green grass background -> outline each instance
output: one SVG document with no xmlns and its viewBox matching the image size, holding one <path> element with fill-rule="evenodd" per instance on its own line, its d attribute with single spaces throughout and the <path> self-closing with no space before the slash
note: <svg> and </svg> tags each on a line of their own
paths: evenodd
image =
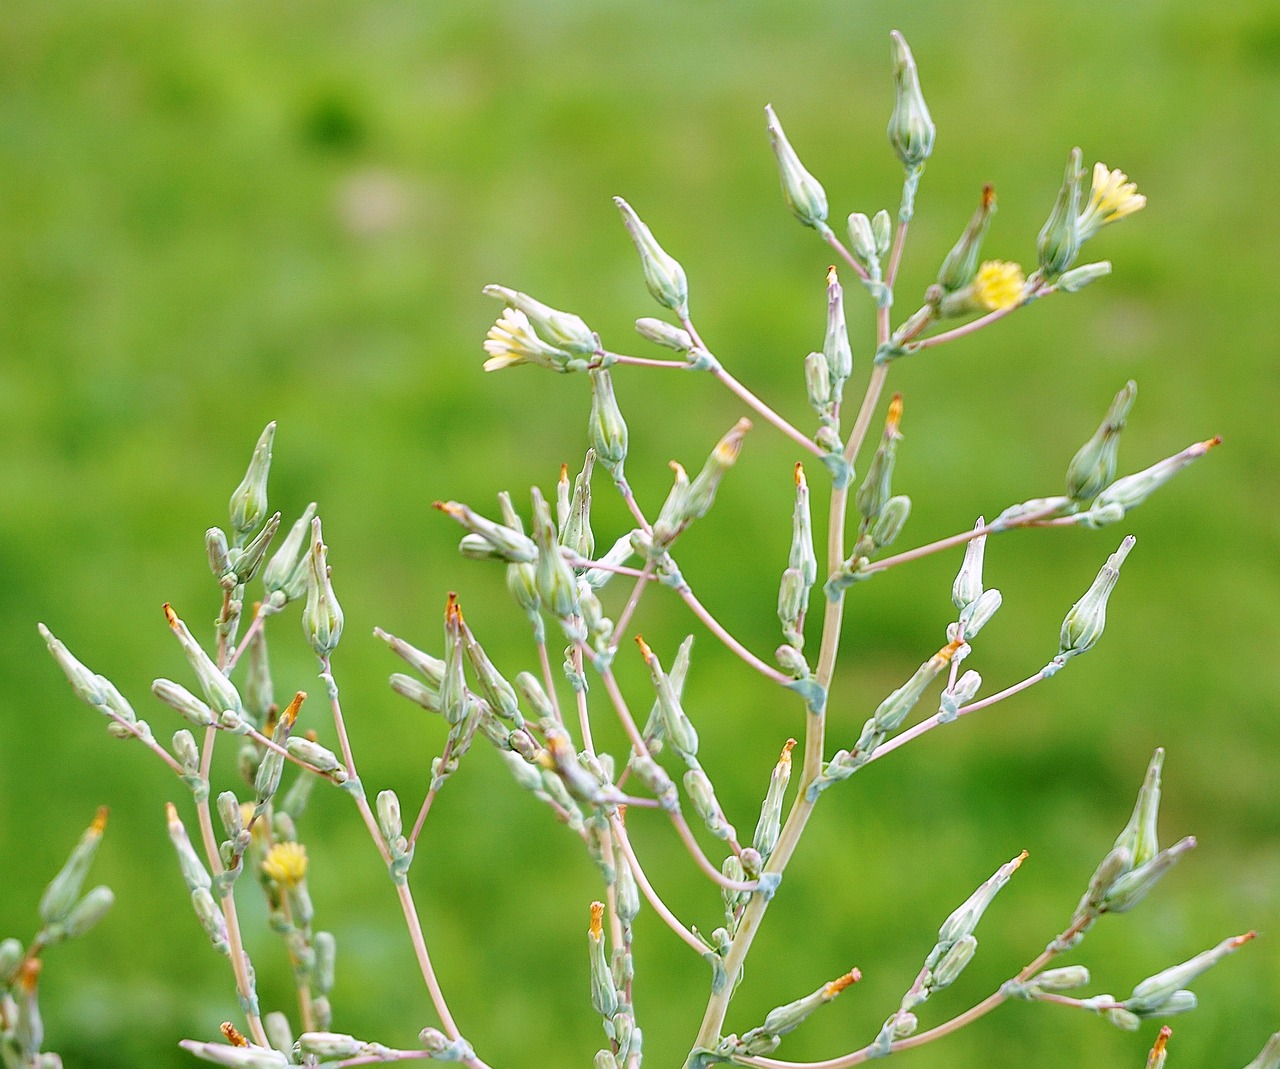
<svg viewBox="0 0 1280 1069">
<path fill-rule="evenodd" d="M 761 114 L 771 101 L 841 217 L 895 204 L 899 172 L 882 135 L 891 104 L 888 30 L 908 34 L 938 128 L 898 294 L 905 315 L 989 181 L 1001 198 L 987 253 L 1028 262 L 1071 145 L 1136 177 L 1151 206 L 1090 245 L 1117 273 L 1079 295 L 1042 302 L 987 333 L 895 367 L 890 383 L 907 398 L 896 487 L 916 500 L 904 547 L 955 532 L 1017 499 L 1057 492 L 1066 462 L 1127 377 L 1141 385 L 1120 461 L 1130 471 L 1217 432 L 1227 443 L 1113 530 L 1009 535 L 989 545 L 987 578 L 1006 598 L 970 660 L 994 689 L 1022 677 L 1054 653 L 1060 619 L 1125 531 L 1137 536 L 1101 645 L 1050 684 L 901 751 L 828 795 L 768 917 L 727 1025 L 735 1030 L 856 964 L 867 978 L 784 1043 L 779 1057 L 826 1058 L 867 1043 L 913 977 L 941 919 L 999 864 L 1025 847 L 1032 857 L 984 919 L 976 962 L 922 1017 L 931 1025 L 985 996 L 1056 933 L 1124 820 L 1151 749 L 1168 746 L 1163 836 L 1198 835 L 1202 845 L 1135 913 L 1101 923 L 1077 956 L 1110 992 L 1251 926 L 1267 936 L 1199 981 L 1200 1012 L 1176 1021 L 1170 1065 L 1235 1069 L 1279 1026 L 1280 823 L 1276 806 L 1278 554 L 1275 306 L 1280 10 L 1251 0 L 1067 4 L 801 1 L 223 3 L 10 4 L 0 29 L 0 767 L 0 935 L 32 933 L 38 895 L 99 803 L 114 810 L 95 876 L 116 888 L 117 910 L 85 940 L 50 953 L 42 990 L 51 1047 L 81 1066 L 188 1065 L 174 1044 L 237 1016 L 228 970 L 199 933 L 164 834 L 162 802 L 190 800 L 150 754 L 116 743 L 70 694 L 34 631 L 42 619 L 93 667 L 113 678 L 163 739 L 180 724 L 145 692 L 154 676 L 187 677 L 159 610 L 166 600 L 206 635 L 218 603 L 201 548 L 266 421 L 279 420 L 271 499 L 289 520 L 318 499 L 348 630 L 334 661 L 365 781 L 416 808 L 442 729 L 385 688 L 395 660 L 369 634 L 375 624 L 437 649 L 445 592 L 458 590 L 472 625 L 511 675 L 532 657 L 496 571 L 455 556 L 456 531 L 429 503 L 549 485 L 585 448 L 586 382 L 526 369 L 483 377 L 479 342 L 498 309 L 479 288 L 500 281 L 581 313 L 615 349 L 643 352 L 629 322 L 654 312 L 609 196 L 624 194 L 689 271 L 696 322 L 727 367 L 805 427 L 801 358 L 822 340 L 826 249 L 782 208 Z M 582 851 L 479 745 L 435 808 L 412 875 L 437 967 L 463 1030 L 495 1068 L 587 1064 L 601 1037 L 586 998 L 585 920 L 598 885 Z M 345 796 L 319 789 L 305 823 L 319 923 L 339 938 L 335 1028 L 402 1046 L 433 1020 L 384 874 Z M 713 515 L 680 543 L 680 562 L 701 598 L 754 650 L 773 648 L 775 584 L 786 554 L 793 447 L 763 426 L 753 433 Z M 847 746 L 874 705 L 942 642 L 956 553 L 852 590 L 830 740 Z M 802 713 L 700 636 L 686 700 L 729 815 L 748 836 L 779 744 L 802 731 Z M 1140 1066 L 1156 1026 L 1132 1036 L 1063 1009 L 1018 1004 L 901 1061 L 919 1067 Z M 633 434 L 629 471 L 646 508 L 657 509 L 673 457 L 695 466 L 741 409 L 708 378 L 620 370 L 615 379 Z M 646 911 L 639 923 L 636 995 L 649 1065 L 678 1065 L 702 1015 L 708 971 Z M 660 820 L 636 812 L 632 832 L 662 894 L 693 924 L 715 926 L 718 897 L 692 870 Z M 293 610 L 272 625 L 278 691 L 319 690 Z M 289 1007 L 288 968 L 252 906 L 246 922 L 266 1007 Z M 664 656 L 694 624 L 673 598 L 653 591 L 635 624 Z M 600 484 L 595 531 L 602 547 L 623 529 L 623 511 Z M 858 377 L 868 371 L 870 311 L 850 293 Z M 641 709 L 646 689 L 625 649 L 619 657 Z M 332 739 L 317 701 L 307 721 Z"/>
</svg>

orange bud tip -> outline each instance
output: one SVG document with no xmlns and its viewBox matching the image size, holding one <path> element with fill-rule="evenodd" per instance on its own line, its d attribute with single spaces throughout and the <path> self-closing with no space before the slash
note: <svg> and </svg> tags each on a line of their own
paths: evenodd
<svg viewBox="0 0 1280 1069">
<path fill-rule="evenodd" d="M 828 286 L 835 286 L 839 284 L 837 270 L 835 265 L 828 266 L 827 277 Z"/>
<path fill-rule="evenodd" d="M 249 1047 L 249 1042 L 230 1021 L 221 1023 L 220 1030 L 223 1035 L 232 1046 L 241 1047 Z"/>
<path fill-rule="evenodd" d="M 1202 444 L 1206 450 L 1213 448 L 1221 444 L 1222 440 L 1221 436 L 1214 435 L 1214 437 L 1203 442 Z"/>
<path fill-rule="evenodd" d="M 178 823 L 179 819 L 176 808 L 172 802 L 166 802 L 165 804 L 166 818 L 170 824 Z"/>
<path fill-rule="evenodd" d="M 104 831 L 107 824 L 109 814 L 109 810 L 107 806 L 102 806 L 97 809 L 93 822 L 90 827 L 91 833 L 95 835 L 101 835 Z"/>
<path fill-rule="evenodd" d="M 1015 871 L 1029 855 L 1029 852 L 1024 849 L 1017 857 L 1011 860 L 1010 864 Z"/>
<path fill-rule="evenodd" d="M 318 741 L 318 733 L 313 729 L 309 729 L 304 733 L 304 737 L 309 741 L 314 743 Z"/>
<path fill-rule="evenodd" d="M 889 407 L 885 425 L 887 434 L 896 434 L 901 420 L 903 409 L 903 402 L 901 393 L 895 393 L 892 398 Z"/>
<path fill-rule="evenodd" d="M 560 481 L 564 482 L 568 482 L 568 465 L 563 463 L 562 462 L 560 469 Z"/>
<path fill-rule="evenodd" d="M 789 738 L 784 745 L 780 758 L 783 761 L 790 761 L 791 757 L 791 753 L 798 742 L 793 738 Z"/>
<path fill-rule="evenodd" d="M 646 663 L 650 662 L 654 656 L 652 651 L 641 635 L 636 635 L 635 640 Z"/>
<path fill-rule="evenodd" d="M 1164 1052 L 1168 1041 L 1172 1034 L 1172 1029 L 1167 1025 L 1162 1027 L 1154 1043 L 1152 1050 L 1153 1054 L 1158 1055 Z"/>
<path fill-rule="evenodd" d="M 307 696 L 306 692 L 298 691 L 281 714 L 281 718 L 291 727 L 296 720 L 299 711 Z"/>
<path fill-rule="evenodd" d="M 995 204 L 996 198 L 994 186 L 990 184 L 986 184 L 983 188 L 982 195 L 982 206 L 984 210 L 990 210 Z"/>
<path fill-rule="evenodd" d="M 36 958 L 27 958 L 21 964 L 18 971 L 18 983 L 25 994 L 30 995 L 34 993 L 36 989 L 39 975 L 42 968 L 42 962 Z"/>
<path fill-rule="evenodd" d="M 169 626 L 175 630 L 180 625 L 180 621 L 176 614 L 169 603 L 164 603 L 163 609 L 166 620 Z"/>
<path fill-rule="evenodd" d="M 1239 947 L 1251 941 L 1258 936 L 1257 930 L 1252 930 L 1234 938 L 1230 941 L 1233 947 Z"/>
<path fill-rule="evenodd" d="M 590 924 L 589 933 L 592 939 L 597 941 L 601 939 L 603 935 L 603 923 L 604 903 L 596 901 L 591 903 L 590 910 Z"/>
<path fill-rule="evenodd" d="M 963 638 L 956 638 L 940 650 L 937 656 L 942 659 L 947 664 L 964 643 Z"/>
<path fill-rule="evenodd" d="M 794 478 L 797 488 L 802 490 L 807 488 L 807 483 L 802 463 L 797 462 L 794 466 Z"/>
</svg>

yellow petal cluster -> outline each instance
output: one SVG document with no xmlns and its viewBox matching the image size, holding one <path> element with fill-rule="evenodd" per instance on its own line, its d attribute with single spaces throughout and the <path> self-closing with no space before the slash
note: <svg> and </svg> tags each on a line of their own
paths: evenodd
<svg viewBox="0 0 1280 1069">
<path fill-rule="evenodd" d="M 1103 226 L 1139 211 L 1146 205 L 1146 197 L 1138 193 L 1136 184 L 1128 180 L 1128 176 L 1123 171 L 1110 169 L 1104 164 L 1099 162 L 1094 165 L 1089 202 L 1079 217 L 1079 227 L 1082 239 L 1095 233 Z"/>
<path fill-rule="evenodd" d="M 558 369 L 569 358 L 569 354 L 545 342 L 538 337 L 525 313 L 515 308 L 507 307 L 488 332 L 483 347 L 489 358 L 482 364 L 485 371 L 499 370 L 511 366 L 527 363 Z"/>
<path fill-rule="evenodd" d="M 987 261 L 981 265 L 972 283 L 972 296 L 978 304 L 991 312 L 1018 306 L 1023 300 L 1025 280 L 1021 267 L 1016 263 L 1000 261 Z"/>
<path fill-rule="evenodd" d="M 262 863 L 262 871 L 272 880 L 281 886 L 294 887 L 301 883 L 305 877 L 307 869 L 307 857 L 305 847 L 299 842 L 280 842 L 273 845 L 268 851 Z"/>
</svg>

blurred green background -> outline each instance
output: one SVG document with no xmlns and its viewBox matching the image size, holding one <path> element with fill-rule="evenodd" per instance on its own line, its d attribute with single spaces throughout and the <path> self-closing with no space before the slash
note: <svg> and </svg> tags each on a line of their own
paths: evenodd
<svg viewBox="0 0 1280 1069">
<path fill-rule="evenodd" d="M 981 953 L 961 980 L 923 1014 L 926 1027 L 982 998 L 1061 930 L 1090 872 L 1124 822 L 1151 749 L 1167 746 L 1164 841 L 1194 832 L 1202 845 L 1134 914 L 1102 923 L 1076 958 L 1094 967 L 1094 990 L 1125 994 L 1136 980 L 1240 931 L 1280 929 L 1276 605 L 1280 596 L 1275 345 L 1280 8 L 1247 0 L 1151 3 L 737 2 L 202 3 L 10 4 L 0 34 L 0 580 L 0 935 L 31 935 L 39 893 L 99 803 L 114 810 L 95 876 L 116 888 L 117 910 L 85 940 L 50 952 L 43 988 L 50 1046 L 81 1066 L 188 1065 L 174 1045 L 237 1015 L 228 971 L 195 924 L 164 831 L 162 802 L 191 803 L 156 759 L 108 739 L 98 718 L 74 700 L 34 631 L 42 619 L 88 663 L 114 680 L 164 739 L 180 724 L 145 691 L 154 676 L 188 677 L 159 610 L 166 600 L 205 635 L 219 601 L 202 550 L 265 422 L 279 420 L 271 496 L 288 521 L 318 499 L 348 627 L 335 664 L 366 785 L 395 787 L 414 811 L 442 728 L 386 690 L 397 663 L 369 634 L 375 623 L 436 650 L 445 592 L 457 589 L 474 628 L 510 675 L 530 664 L 531 650 L 495 570 L 456 557 L 457 528 L 429 508 L 440 497 L 491 507 L 496 490 L 545 486 L 585 448 L 586 382 L 525 369 L 483 377 L 480 341 L 499 308 L 478 291 L 500 281 L 581 313 L 615 350 L 643 352 L 630 320 L 654 312 L 609 196 L 624 194 L 688 270 L 699 329 L 729 369 L 805 427 L 801 359 L 822 341 L 826 249 L 782 208 L 761 114 L 768 101 L 831 198 L 833 218 L 895 205 L 899 175 L 882 133 L 892 103 L 887 32 L 900 27 L 913 45 L 939 132 L 907 250 L 898 310 L 908 312 L 989 181 L 1001 196 L 987 254 L 1028 262 L 1070 146 L 1132 174 L 1150 207 L 1095 239 L 1087 255 L 1116 261 L 1112 279 L 1022 312 L 994 330 L 893 368 L 907 405 L 896 486 L 916 500 L 904 547 L 952 533 L 1018 499 L 1058 492 L 1065 464 L 1127 377 L 1141 385 L 1120 461 L 1130 471 L 1217 432 L 1227 442 L 1115 529 L 1014 534 L 989 545 L 987 577 L 1006 597 L 970 662 L 994 689 L 1022 677 L 1054 654 L 1060 619 L 1126 531 L 1137 535 L 1102 644 L 1049 685 L 897 753 L 826 796 L 757 944 L 728 1025 L 735 1030 L 856 964 L 867 979 L 786 1041 L 779 1057 L 821 1059 L 865 1044 L 912 979 L 941 919 L 999 864 L 1025 847 L 1032 857 L 983 921 Z M 587 1000 L 584 928 L 598 885 L 582 850 L 479 744 L 434 810 L 412 877 L 439 972 L 464 1032 L 494 1067 L 587 1064 L 601 1037 Z M 319 788 L 304 825 L 319 924 L 338 934 L 335 1028 L 402 1046 L 433 1020 L 384 874 L 345 796 Z M 679 546 L 683 569 L 706 603 L 755 651 L 774 648 L 776 579 L 787 554 L 792 446 L 762 426 L 752 435 L 716 509 Z M 852 590 L 830 741 L 847 746 L 878 700 L 942 643 L 956 553 Z M 727 810 L 748 837 L 773 760 L 803 715 L 702 635 L 685 698 Z M 1059 1008 L 1016 1004 L 902 1061 L 918 1067 L 1138 1066 L 1151 1040 Z M 629 472 L 643 504 L 656 511 L 673 456 L 693 468 L 741 409 L 708 378 L 621 369 L 615 381 L 633 433 Z M 1172 1066 L 1242 1066 L 1279 1025 L 1280 955 L 1269 936 L 1199 981 L 1200 1012 L 1173 1022 Z M 678 1065 L 702 1015 L 708 971 L 646 911 L 639 923 L 636 994 L 650 1065 Z M 692 924 L 716 926 L 719 898 L 691 869 L 660 818 L 634 813 L 633 836 L 663 894 Z M 278 691 L 319 690 L 292 608 L 272 629 Z M 664 658 L 694 625 L 673 597 L 652 591 L 635 623 Z M 246 908 L 265 1006 L 289 1008 L 290 979 L 280 949 Z M 598 484 L 596 534 L 602 548 L 625 528 L 621 506 Z M 849 328 L 865 376 L 872 316 L 852 291 Z M 625 647 L 619 659 L 641 709 L 647 689 Z M 333 738 L 315 701 L 308 722 Z"/>
</svg>

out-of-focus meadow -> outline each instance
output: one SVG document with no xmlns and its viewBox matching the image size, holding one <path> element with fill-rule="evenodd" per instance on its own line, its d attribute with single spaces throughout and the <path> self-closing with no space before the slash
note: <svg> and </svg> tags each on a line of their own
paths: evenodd
<svg viewBox="0 0 1280 1069">
<path fill-rule="evenodd" d="M 1065 464 L 1128 377 L 1140 383 L 1120 462 L 1130 471 L 1216 433 L 1226 442 L 1114 529 L 1018 533 L 990 542 L 986 575 L 1006 599 L 970 659 L 994 690 L 1053 656 L 1060 620 L 1125 532 L 1137 535 L 1101 644 L 1049 684 L 897 752 L 826 795 L 755 948 L 728 1024 L 734 1031 L 856 964 L 867 979 L 785 1041 L 779 1057 L 830 1057 L 868 1042 L 914 976 L 941 920 L 1001 863 L 1025 847 L 1031 857 L 982 922 L 977 960 L 923 1018 L 925 1027 L 984 997 L 1056 934 L 1125 819 L 1151 750 L 1166 745 L 1164 841 L 1193 832 L 1202 844 L 1136 911 L 1101 923 L 1075 958 L 1095 968 L 1094 990 L 1124 994 L 1142 977 L 1252 926 L 1268 935 L 1200 980 L 1201 1010 L 1175 1022 L 1170 1065 L 1235 1069 L 1280 1025 L 1280 809 L 1277 804 L 1280 497 L 1276 491 L 1275 171 L 1280 162 L 1280 9 L 1262 3 L 766 2 L 154 3 L 11 4 L 0 32 L 0 902 L 0 936 L 31 934 L 39 892 L 99 803 L 113 808 L 95 876 L 116 888 L 117 909 L 90 937 L 49 953 L 43 988 L 50 1046 L 82 1066 L 180 1065 L 179 1037 L 211 1038 L 236 1011 L 228 968 L 199 931 L 164 833 L 163 802 L 191 800 L 153 756 L 107 738 L 101 719 L 75 701 L 35 633 L 40 619 L 123 690 L 163 740 L 181 724 L 146 693 L 154 676 L 188 677 L 159 609 L 166 600 L 206 636 L 219 600 L 202 548 L 268 419 L 280 422 L 270 489 L 287 522 L 318 499 L 348 628 L 334 662 L 366 786 L 394 786 L 415 811 L 442 726 L 387 690 L 396 661 L 370 634 L 375 624 L 437 650 L 446 591 L 458 591 L 471 624 L 507 673 L 531 666 L 532 649 L 495 569 L 457 558 L 458 529 L 429 506 L 454 497 L 491 510 L 496 491 L 545 487 L 585 449 L 587 383 L 525 368 L 484 377 L 480 341 L 500 307 L 479 294 L 483 283 L 504 282 L 581 313 L 615 350 L 644 352 L 630 321 L 654 312 L 610 196 L 625 195 L 689 272 L 695 320 L 721 360 L 783 413 L 807 428 L 801 361 L 822 340 L 828 250 L 782 207 L 761 112 L 772 101 L 805 163 L 826 183 L 834 220 L 895 205 L 900 171 L 883 138 L 892 99 L 887 33 L 897 26 L 912 43 L 939 133 L 907 247 L 897 312 L 909 312 L 989 181 L 1001 199 L 986 253 L 1028 263 L 1071 146 L 1134 176 L 1150 206 L 1092 241 L 1086 259 L 1112 258 L 1115 276 L 893 369 L 906 408 L 895 488 L 916 501 L 902 547 L 956 532 L 1016 500 L 1059 492 Z M 598 883 L 584 852 L 478 743 L 434 810 L 412 874 L 438 970 L 464 1032 L 495 1067 L 586 1064 L 602 1037 L 587 998 L 585 926 Z M 345 795 L 320 787 L 300 831 L 310 850 L 317 923 L 339 939 L 335 1028 L 406 1047 L 432 1018 L 384 872 Z M 758 426 L 712 513 L 679 544 L 681 564 L 704 602 L 761 654 L 779 642 L 774 599 L 788 539 L 793 445 Z M 667 658 L 687 629 L 699 632 L 686 700 L 729 815 L 748 837 L 778 747 L 803 730 L 801 710 L 724 654 L 666 591 L 651 591 L 634 625 Z M 876 703 L 943 642 L 956 552 L 851 590 L 843 667 L 832 700 L 832 746 L 849 745 Z M 1065 1008 L 1014 1004 L 942 1043 L 902 1057 L 916 1067 L 1140 1066 L 1155 1025 L 1135 1037 Z M 693 469 L 742 409 L 707 377 L 625 369 L 615 379 L 633 434 L 628 472 L 646 509 L 657 510 L 675 457 Z M 636 1000 L 651 1065 L 678 1065 L 700 1020 L 710 974 L 646 909 L 639 923 Z M 719 924 L 719 900 L 652 813 L 633 813 L 633 835 L 664 897 L 704 931 Z M 320 690 L 292 608 L 271 627 L 278 691 Z M 291 981 L 280 949 L 251 907 L 246 922 L 266 1008 L 289 1008 Z M 849 286 L 858 391 L 871 349 L 869 303 Z M 602 547 L 624 530 L 624 510 L 599 482 L 595 531 Z M 647 691 L 627 642 L 618 657 L 641 710 Z M 304 721 L 333 741 L 318 699 Z"/>
</svg>

